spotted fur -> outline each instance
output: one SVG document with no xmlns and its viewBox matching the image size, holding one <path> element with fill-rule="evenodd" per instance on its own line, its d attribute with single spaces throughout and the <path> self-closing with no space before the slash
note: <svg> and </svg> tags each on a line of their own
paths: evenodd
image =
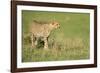
<svg viewBox="0 0 100 73">
<path fill-rule="evenodd" d="M 38 39 L 41 38 L 42 38 L 42 39 L 44 42 L 44 49 L 47 49 L 48 47 L 48 38 L 50 34 L 53 29 L 57 29 L 59 27 L 59 23 L 57 22 L 46 23 L 42 23 L 37 21 L 33 21 L 33 22 L 30 28 L 31 37 L 31 41 L 32 47 L 36 46 L 38 42 Z M 35 37 L 35 42 L 34 40 Z"/>
</svg>

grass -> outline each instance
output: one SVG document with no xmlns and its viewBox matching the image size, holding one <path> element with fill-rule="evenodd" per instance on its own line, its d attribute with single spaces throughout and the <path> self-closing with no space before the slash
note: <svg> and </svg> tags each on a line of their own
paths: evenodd
<svg viewBox="0 0 100 73">
<path fill-rule="evenodd" d="M 52 12 L 36 11 L 29 11 L 23 10 L 22 13 L 22 18 L 23 30 L 22 28 L 23 35 L 23 42 L 22 47 L 23 45 L 22 52 L 22 62 L 30 62 L 47 61 L 52 61 L 69 60 L 74 60 L 89 59 L 90 50 L 89 47 L 90 41 L 89 43 L 89 38 L 90 34 L 89 36 L 90 31 L 88 30 L 90 30 L 89 26 L 90 22 L 89 19 L 90 21 L 90 15 L 87 13 L 73 13 L 69 12 L 71 13 L 63 12 Z M 32 22 L 32 20 L 45 21 L 49 22 L 52 21 L 56 21 L 60 23 L 60 28 L 53 31 L 52 31 L 48 41 L 49 45 L 49 50 L 44 50 L 43 47 L 43 42 L 39 41 L 39 43 L 36 48 L 32 48 L 30 47 L 31 43 L 30 42 L 30 38 L 28 37 L 24 38 L 28 33 L 28 28 Z"/>
</svg>

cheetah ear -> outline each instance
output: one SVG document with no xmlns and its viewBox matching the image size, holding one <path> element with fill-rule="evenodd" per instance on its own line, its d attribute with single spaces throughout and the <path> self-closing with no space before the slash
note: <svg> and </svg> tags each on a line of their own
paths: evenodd
<svg viewBox="0 0 100 73">
<path fill-rule="evenodd" d="M 54 23 L 56 22 L 52 22 L 52 25 L 56 24 Z"/>
</svg>

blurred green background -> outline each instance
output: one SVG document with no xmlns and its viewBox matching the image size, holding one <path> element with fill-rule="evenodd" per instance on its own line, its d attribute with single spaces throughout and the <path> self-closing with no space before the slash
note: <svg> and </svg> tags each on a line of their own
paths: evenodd
<svg viewBox="0 0 100 73">
<path fill-rule="evenodd" d="M 83 13 L 61 12 L 56 12 L 40 11 L 35 11 L 23 10 L 22 13 L 22 22 L 23 30 L 22 28 L 23 38 L 22 42 L 23 41 L 22 47 L 23 45 L 22 52 L 22 62 L 30 62 L 47 61 L 53 61 L 70 60 L 74 60 L 89 59 L 90 49 L 89 50 L 90 44 L 89 46 L 90 42 L 89 43 L 90 35 L 90 14 L 88 13 Z M 31 44 L 30 41 L 30 37 L 25 37 L 28 33 L 29 35 L 29 27 L 31 24 L 33 20 L 41 21 L 45 22 L 49 22 L 56 21 L 60 24 L 60 28 L 52 31 L 49 38 L 48 42 L 49 46 L 49 48 L 48 50 L 44 50 L 43 48 L 43 44 L 40 42 L 37 46 L 37 48 L 30 48 Z"/>
</svg>

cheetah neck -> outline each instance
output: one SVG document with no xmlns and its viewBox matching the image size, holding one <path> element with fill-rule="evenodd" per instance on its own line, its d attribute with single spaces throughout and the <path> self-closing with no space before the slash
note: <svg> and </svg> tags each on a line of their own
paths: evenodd
<svg viewBox="0 0 100 73">
<path fill-rule="evenodd" d="M 54 29 L 50 24 L 48 27 L 49 29 L 47 30 L 52 31 Z"/>
</svg>

